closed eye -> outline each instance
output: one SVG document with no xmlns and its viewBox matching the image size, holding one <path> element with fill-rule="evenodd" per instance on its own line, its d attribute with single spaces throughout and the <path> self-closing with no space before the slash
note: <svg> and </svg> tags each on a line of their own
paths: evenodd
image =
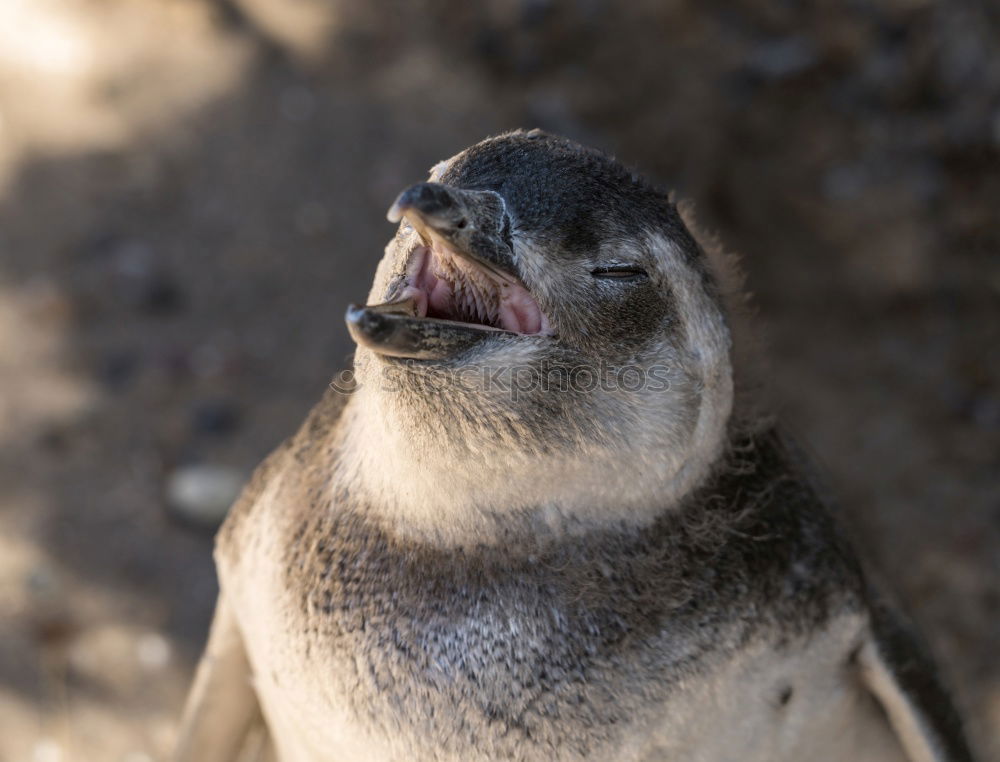
<svg viewBox="0 0 1000 762">
<path fill-rule="evenodd" d="M 591 273 L 595 278 L 619 280 L 634 281 L 645 279 L 649 276 L 644 269 L 629 265 L 612 265 L 595 268 Z"/>
</svg>

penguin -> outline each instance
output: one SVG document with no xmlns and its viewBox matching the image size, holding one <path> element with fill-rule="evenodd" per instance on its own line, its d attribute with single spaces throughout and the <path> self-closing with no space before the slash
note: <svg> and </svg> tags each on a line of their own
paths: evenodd
<svg viewBox="0 0 1000 762">
<path fill-rule="evenodd" d="M 384 252 L 366 303 L 348 307 L 346 321 L 357 346 L 352 374 L 337 379 L 300 428 L 259 466 L 217 535 L 215 557 L 221 588 L 210 632 L 181 723 L 177 762 L 223 762 L 246 757 L 249 737 L 280 762 L 559 760 L 729 762 L 966 762 L 972 759 L 958 717 L 918 636 L 867 576 L 798 451 L 744 395 L 724 274 L 713 242 L 698 232 L 670 197 L 610 156 L 567 139 L 534 130 L 510 132 L 481 142 L 434 167 L 428 180 L 403 190 L 388 213 L 399 228 Z"/>
</svg>

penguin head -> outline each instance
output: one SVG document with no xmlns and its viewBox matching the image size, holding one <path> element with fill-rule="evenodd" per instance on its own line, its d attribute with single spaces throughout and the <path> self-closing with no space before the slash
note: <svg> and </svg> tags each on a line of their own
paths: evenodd
<svg viewBox="0 0 1000 762">
<path fill-rule="evenodd" d="M 691 270 L 708 292 L 714 289 L 702 254 L 671 202 L 641 178 L 601 152 L 537 131 L 510 133 L 478 144 L 434 168 L 431 181 L 409 187 L 398 196 L 387 216 L 401 227 L 388 248 L 370 297 L 371 306 L 350 308 L 347 323 L 358 344 L 386 358 L 420 360 L 459 365 L 526 341 L 539 347 L 558 345 L 594 360 L 621 361 L 678 325 L 677 305 L 670 282 L 677 265 Z M 415 323 L 433 320 L 432 329 Z"/>
<path fill-rule="evenodd" d="M 632 464 L 618 471 L 627 479 L 637 463 L 652 464 L 641 482 L 700 470 L 719 448 L 732 397 L 728 331 L 707 258 L 668 197 L 609 156 L 569 140 L 534 130 L 513 132 L 481 142 L 433 168 L 429 180 L 404 189 L 389 210 L 389 220 L 401 223 L 381 262 L 366 306 L 350 307 L 346 320 L 357 345 L 355 374 L 393 430 L 404 430 L 409 440 L 476 454 L 480 462 L 473 470 L 481 472 L 546 462 L 549 473 L 582 451 Z M 529 489 L 517 502 L 545 501 Z"/>
</svg>

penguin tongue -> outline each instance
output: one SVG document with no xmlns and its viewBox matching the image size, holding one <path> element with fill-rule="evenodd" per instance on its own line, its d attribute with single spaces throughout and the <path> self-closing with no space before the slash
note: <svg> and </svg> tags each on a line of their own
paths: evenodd
<svg viewBox="0 0 1000 762">
<path fill-rule="evenodd" d="M 500 301 L 498 314 L 500 325 L 503 329 L 522 334 L 540 334 L 547 325 L 537 303 L 527 290 L 519 286 L 513 286 L 504 290 Z"/>
</svg>

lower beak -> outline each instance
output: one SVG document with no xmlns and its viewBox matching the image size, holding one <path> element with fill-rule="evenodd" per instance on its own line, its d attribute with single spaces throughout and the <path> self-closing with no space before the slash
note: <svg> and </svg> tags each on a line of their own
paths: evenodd
<svg viewBox="0 0 1000 762">
<path fill-rule="evenodd" d="M 346 314 L 346 321 L 350 334 L 357 344 L 385 356 L 426 360 L 441 360 L 450 359 L 474 346 L 485 338 L 492 336 L 500 338 L 516 336 L 510 332 L 486 326 L 438 319 L 416 317 L 410 305 L 405 302 L 394 302 L 377 305 L 350 305 Z"/>
</svg>

